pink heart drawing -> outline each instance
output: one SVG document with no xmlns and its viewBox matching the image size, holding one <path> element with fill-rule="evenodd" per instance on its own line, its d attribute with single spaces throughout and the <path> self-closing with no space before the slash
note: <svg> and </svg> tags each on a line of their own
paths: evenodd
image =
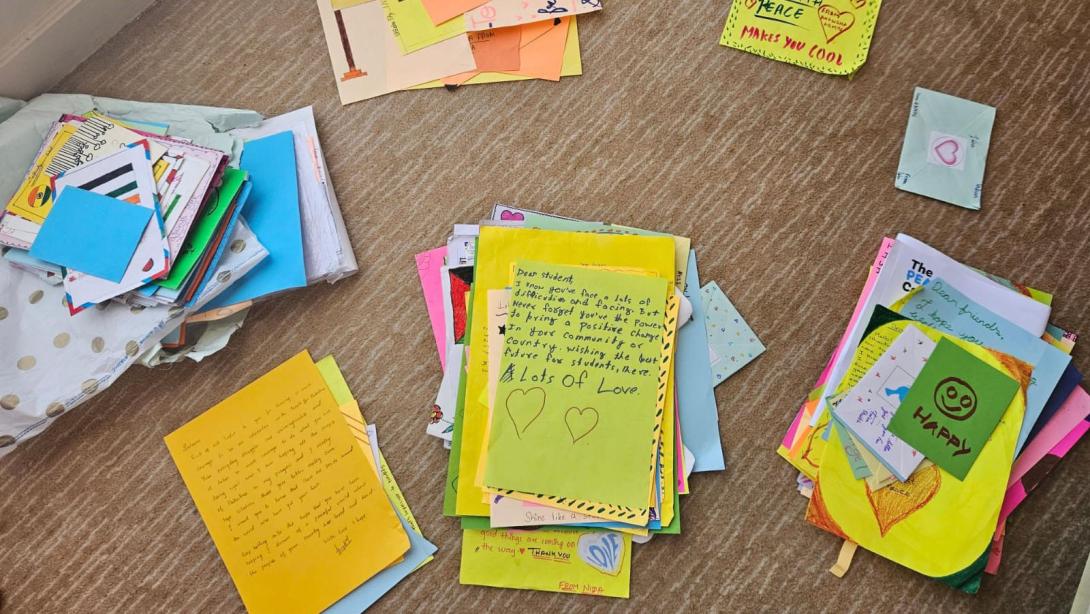
<svg viewBox="0 0 1090 614">
<path fill-rule="evenodd" d="M 955 166 L 958 162 L 957 154 L 960 148 L 959 144 L 954 139 L 943 139 L 934 146 L 934 151 L 941 162 L 948 166 Z"/>
<path fill-rule="evenodd" d="M 503 210 L 500 217 L 501 221 L 524 221 L 525 217 L 522 212 L 516 212 L 507 210 Z"/>
</svg>

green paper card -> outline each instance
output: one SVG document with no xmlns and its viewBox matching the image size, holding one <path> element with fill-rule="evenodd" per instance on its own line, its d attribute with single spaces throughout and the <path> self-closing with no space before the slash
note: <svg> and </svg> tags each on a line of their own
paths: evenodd
<svg viewBox="0 0 1090 614">
<path fill-rule="evenodd" d="M 231 210 L 230 206 L 239 192 L 243 182 L 248 176 L 248 172 L 228 167 L 224 172 L 221 185 L 213 191 L 201 214 L 190 231 L 177 258 L 174 263 L 168 277 L 155 283 L 160 286 L 175 291 L 181 287 L 204 253 L 224 217 Z"/>
<path fill-rule="evenodd" d="M 636 508 L 647 507 L 652 485 L 655 433 L 660 416 L 657 401 L 668 281 L 660 277 L 533 262 L 518 262 L 514 280 L 492 416 L 484 484 L 491 487 Z"/>
<path fill-rule="evenodd" d="M 964 479 L 1010 404 L 1019 387 L 1015 380 L 985 363 L 946 338 L 941 339 L 888 425 L 891 432 L 936 464 L 960 480 Z"/>
</svg>

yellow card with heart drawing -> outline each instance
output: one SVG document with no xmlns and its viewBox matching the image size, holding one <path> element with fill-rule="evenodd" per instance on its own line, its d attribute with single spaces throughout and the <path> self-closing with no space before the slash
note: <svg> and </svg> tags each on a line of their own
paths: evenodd
<svg viewBox="0 0 1090 614">
<path fill-rule="evenodd" d="M 850 75 L 859 70 L 866 60 L 882 0 L 734 0 L 719 44 L 773 59 L 798 65 L 822 73 L 837 75 Z"/>
</svg>

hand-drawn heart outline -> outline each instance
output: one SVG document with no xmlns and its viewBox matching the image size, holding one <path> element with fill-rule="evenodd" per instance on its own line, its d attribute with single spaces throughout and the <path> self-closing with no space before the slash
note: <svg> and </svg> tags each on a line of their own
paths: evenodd
<svg viewBox="0 0 1090 614">
<path fill-rule="evenodd" d="M 745 5 L 747 9 L 751 9 L 756 5 L 758 0 L 746 0 Z"/>
<path fill-rule="evenodd" d="M 855 22 L 855 18 L 854 14 L 848 11 L 840 11 L 828 4 L 822 4 L 818 9 L 818 14 L 819 22 L 827 39 L 827 43 L 831 44 L 834 40 L 853 26 Z M 830 30 L 832 33 L 830 37 Z"/>
<path fill-rule="evenodd" d="M 543 412 L 546 398 L 545 390 L 539 386 L 525 390 L 521 389 L 515 389 L 510 392 L 505 401 L 505 409 L 515 429 L 516 438 L 520 438 Z M 512 408 L 512 401 L 517 392 L 521 397 L 515 400 L 516 407 Z M 535 397 L 540 396 L 540 400 L 526 399 L 532 392 Z M 520 418 L 529 418 L 521 427 L 519 422 Z M 529 403 L 524 406 L 520 403 Z M 517 419 L 515 414 L 519 414 Z"/>
<path fill-rule="evenodd" d="M 597 427 L 600 416 L 597 410 L 592 407 L 581 408 L 571 407 L 565 411 L 564 421 L 574 444 L 591 433 Z M 589 411 L 593 418 L 593 423 L 588 426 L 584 424 L 576 423 L 573 428 L 572 411 L 577 414 L 575 421 L 582 420 L 584 415 Z"/>
<path fill-rule="evenodd" d="M 501 221 L 524 221 L 526 216 L 521 212 L 517 212 L 506 210 L 502 210 L 500 217 Z"/>
<path fill-rule="evenodd" d="M 956 166 L 958 162 L 957 154 L 960 150 L 960 146 L 957 141 L 951 138 L 946 138 L 939 141 L 933 148 L 936 155 L 942 163 L 948 166 Z M 952 149 L 949 153 L 949 158 L 945 155 L 945 151 L 950 149 L 952 145 Z"/>
</svg>

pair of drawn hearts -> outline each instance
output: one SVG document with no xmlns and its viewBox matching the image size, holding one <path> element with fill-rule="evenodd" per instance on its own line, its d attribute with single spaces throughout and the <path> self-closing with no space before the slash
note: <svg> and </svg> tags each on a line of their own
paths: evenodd
<svg viewBox="0 0 1090 614">
<path fill-rule="evenodd" d="M 525 390 L 515 389 L 508 394 L 505 403 L 505 409 L 515 430 L 516 437 L 520 439 L 531 425 L 540 417 L 544 410 L 546 399 L 546 394 L 543 388 L 537 387 Z M 581 408 L 571 407 L 565 412 L 564 419 L 565 425 L 574 444 L 592 432 L 597 426 L 599 419 L 599 412 L 593 407 Z"/>
<path fill-rule="evenodd" d="M 855 22 L 855 18 L 854 14 L 848 11 L 840 11 L 833 7 L 827 4 L 822 4 L 818 10 L 818 18 L 828 43 L 830 43 L 853 26 Z"/>
<path fill-rule="evenodd" d="M 947 138 L 940 141 L 933 148 L 936 155 L 942 163 L 948 166 L 956 166 L 958 162 L 958 154 L 960 147 L 956 140 Z"/>
<path fill-rule="evenodd" d="M 500 216 L 501 221 L 524 221 L 525 217 L 522 212 L 516 212 L 508 210 L 502 210 Z"/>
<path fill-rule="evenodd" d="M 896 525 L 905 520 L 925 506 L 937 493 L 941 485 L 941 475 L 938 467 L 932 464 L 915 471 L 906 482 L 892 484 L 873 492 L 866 485 L 866 496 L 871 505 L 883 537 Z"/>
<path fill-rule="evenodd" d="M 615 576 L 620 573 L 624 557 L 624 542 L 618 534 L 613 532 L 593 532 L 582 535 L 579 539 L 577 546 L 578 557 L 590 566 L 606 574 Z"/>
</svg>

